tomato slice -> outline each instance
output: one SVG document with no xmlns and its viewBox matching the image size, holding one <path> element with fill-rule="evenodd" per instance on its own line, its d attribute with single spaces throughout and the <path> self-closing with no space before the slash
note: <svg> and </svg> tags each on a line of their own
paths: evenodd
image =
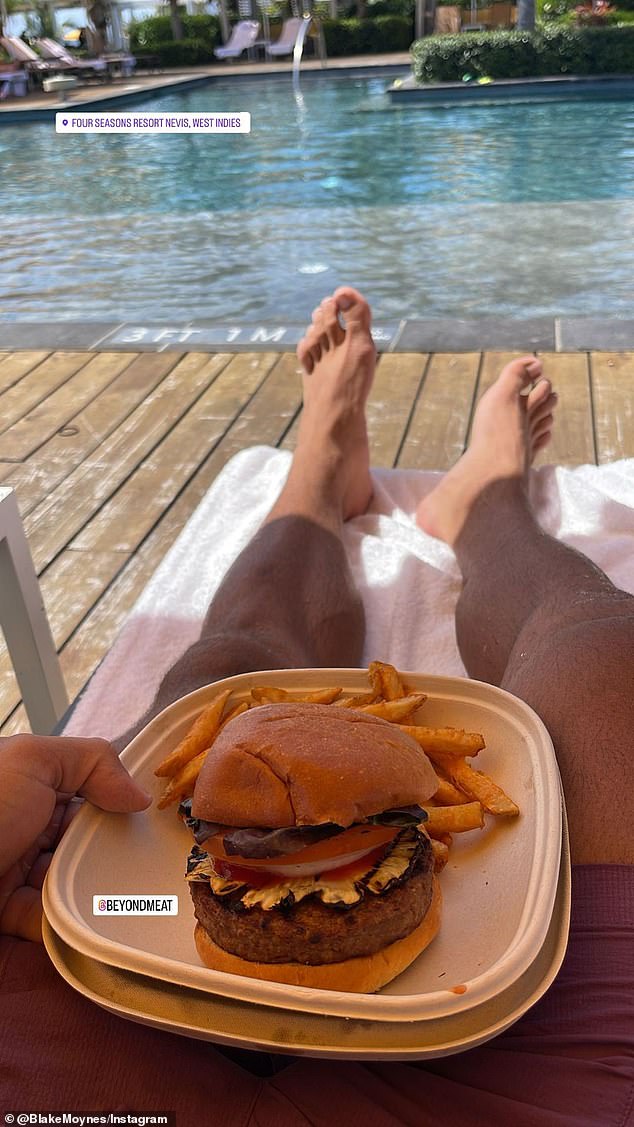
<svg viewBox="0 0 634 1127">
<path fill-rule="evenodd" d="M 317 872 L 330 867 L 326 862 L 347 863 L 378 847 L 388 845 L 400 831 L 400 827 L 386 826 L 370 824 L 356 824 L 336 835 L 292 853 L 273 858 L 257 859 L 239 855 L 230 855 L 224 850 L 223 833 L 216 834 L 205 842 L 203 848 L 215 859 L 224 861 L 233 866 L 245 867 L 251 869 L 263 869 L 283 875 L 298 866 L 303 867 L 315 863 Z"/>
<path fill-rule="evenodd" d="M 275 872 L 262 868 L 255 869 L 214 858 L 214 869 L 225 879 L 247 884 L 254 888 L 260 888 L 279 883 L 284 880 L 298 879 L 308 876 L 318 876 L 331 877 L 335 880 L 346 879 L 353 879 L 364 874 L 376 864 L 386 851 L 386 845 L 382 844 L 367 852 L 353 854 L 354 859 L 349 861 L 349 855 L 343 855 L 334 868 L 328 867 L 328 862 L 310 862 L 305 865 L 297 864 L 283 872 Z"/>
</svg>

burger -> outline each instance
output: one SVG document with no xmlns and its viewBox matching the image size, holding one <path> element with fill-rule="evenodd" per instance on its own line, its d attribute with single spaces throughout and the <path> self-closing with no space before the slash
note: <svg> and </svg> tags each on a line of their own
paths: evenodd
<svg viewBox="0 0 634 1127">
<path fill-rule="evenodd" d="M 195 942 L 202 962 L 215 970 L 310 987 L 360 992 L 373 992 L 402 972 L 434 938 L 440 925 L 440 897 L 430 840 L 422 827 L 426 816 L 422 806 L 439 784 L 430 762 L 414 740 L 391 723 L 351 709 L 316 704 L 286 703 L 261 706 L 236 717 L 218 735 L 198 777 L 193 797 L 180 808 L 196 842 L 188 860 L 187 875 L 196 917 Z"/>
</svg>

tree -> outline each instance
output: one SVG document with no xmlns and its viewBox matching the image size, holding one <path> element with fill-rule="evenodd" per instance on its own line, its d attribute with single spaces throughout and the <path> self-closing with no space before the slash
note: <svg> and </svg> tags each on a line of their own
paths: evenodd
<svg viewBox="0 0 634 1127">
<path fill-rule="evenodd" d="M 17 11 L 19 0 L 0 0 L 0 37 L 3 37 L 8 31 L 7 25 L 8 17 Z"/>
<path fill-rule="evenodd" d="M 183 27 L 180 13 L 178 0 L 169 0 L 170 6 L 170 14 L 172 33 L 173 40 L 182 40 L 184 37 Z"/>
<path fill-rule="evenodd" d="M 535 30 L 535 0 L 518 0 L 518 11 L 517 28 L 523 30 Z"/>
</svg>

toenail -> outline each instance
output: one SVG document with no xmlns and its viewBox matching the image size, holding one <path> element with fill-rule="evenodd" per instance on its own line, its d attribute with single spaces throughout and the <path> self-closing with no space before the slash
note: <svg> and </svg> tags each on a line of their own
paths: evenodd
<svg viewBox="0 0 634 1127">
<path fill-rule="evenodd" d="M 338 304 L 340 309 L 345 310 L 349 309 L 353 304 L 351 300 L 347 298 L 343 297 L 338 299 Z"/>
</svg>

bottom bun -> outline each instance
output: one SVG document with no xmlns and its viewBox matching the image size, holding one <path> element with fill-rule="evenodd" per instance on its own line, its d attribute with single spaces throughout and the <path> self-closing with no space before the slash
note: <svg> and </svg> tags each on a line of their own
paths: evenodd
<svg viewBox="0 0 634 1127">
<path fill-rule="evenodd" d="M 351 992 L 370 993 L 378 990 L 405 970 L 436 936 L 440 926 L 442 899 L 439 881 L 434 876 L 432 900 L 428 911 L 421 922 L 411 933 L 371 955 L 354 957 L 340 962 L 316 965 L 308 965 L 297 963 L 264 963 L 245 960 L 225 950 L 216 944 L 198 923 L 195 928 L 194 936 L 199 957 L 206 966 L 212 969 L 262 980 L 275 981 L 292 985 Z"/>
</svg>

